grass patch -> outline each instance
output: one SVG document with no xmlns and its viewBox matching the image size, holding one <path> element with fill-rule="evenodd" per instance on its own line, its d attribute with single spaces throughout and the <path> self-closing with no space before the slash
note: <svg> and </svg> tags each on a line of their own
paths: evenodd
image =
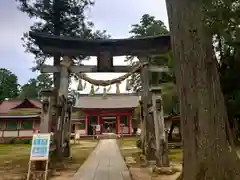
<svg viewBox="0 0 240 180">
<path fill-rule="evenodd" d="M 122 147 L 127 147 L 136 146 L 136 142 L 137 138 L 135 137 L 131 137 L 127 138 L 121 139 L 119 141 L 119 146 Z"/>
<path fill-rule="evenodd" d="M 132 138 L 128 138 L 120 139 L 119 142 L 120 150 L 128 165 L 128 166 L 135 167 L 140 167 L 140 160 L 141 150 L 137 148 L 131 149 L 123 149 L 126 147 L 136 147 L 136 142 L 137 138 L 130 137 Z M 170 161 L 178 163 L 181 163 L 182 161 L 183 153 L 182 149 L 170 149 L 169 152 L 168 156 Z M 129 158 L 134 160 L 129 164 L 128 163 L 127 159 L 129 159 Z M 135 163 L 132 162 L 136 161 L 135 162 Z"/>
<path fill-rule="evenodd" d="M 10 165 L 12 164 L 20 166 L 27 166 L 28 164 L 29 157 L 30 151 L 31 146 L 26 144 L 16 144 L 6 145 L 1 144 L 0 147 L 0 168 L 7 164 Z"/>
<path fill-rule="evenodd" d="M 129 149 L 125 149 L 123 148 L 130 147 L 136 147 L 136 142 L 137 138 L 131 137 L 130 138 L 126 138 L 122 139 L 119 140 L 119 144 L 121 153 L 125 160 L 128 167 L 139 166 L 140 164 L 140 158 L 141 150 L 137 148 Z"/>
<path fill-rule="evenodd" d="M 95 140 L 86 140 L 88 141 L 83 141 L 78 145 L 79 144 L 72 145 L 71 154 L 72 152 L 72 162 L 74 163 L 78 163 L 76 164 L 82 165 L 82 164 L 90 154 L 97 144 L 97 141 Z"/>
<path fill-rule="evenodd" d="M 137 148 L 138 149 L 125 149 L 121 150 L 121 153 L 124 158 L 126 162 L 127 166 L 131 167 L 133 166 L 137 167 L 136 166 L 138 167 L 140 164 L 140 158 L 141 150 Z M 130 159 L 131 161 L 128 160 Z"/>
<path fill-rule="evenodd" d="M 169 159 L 172 161 L 174 161 L 181 162 L 183 157 L 183 150 L 181 149 L 171 149 L 168 155 Z"/>
<path fill-rule="evenodd" d="M 12 179 L 12 175 L 20 177 L 26 176 L 30 154 L 31 145 L 25 144 L 0 144 L 0 171 L 1 173 L 0 180 L 8 180 Z M 97 141 L 90 140 L 84 141 L 86 140 L 82 140 L 81 143 L 75 145 L 71 145 L 71 148 L 72 158 L 66 159 L 64 160 L 63 165 L 65 165 L 58 168 L 57 167 L 57 171 L 59 171 L 61 175 L 59 176 L 64 176 L 65 173 L 69 176 L 73 175 L 77 170 L 84 162 L 90 154 L 95 147 L 97 143 Z"/>
</svg>

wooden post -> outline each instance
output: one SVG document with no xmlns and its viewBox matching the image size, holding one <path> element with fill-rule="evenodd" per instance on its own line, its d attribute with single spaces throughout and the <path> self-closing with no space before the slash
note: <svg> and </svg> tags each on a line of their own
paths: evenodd
<svg viewBox="0 0 240 180">
<path fill-rule="evenodd" d="M 41 114 L 40 131 L 42 133 L 49 133 L 51 132 L 51 128 L 52 112 L 52 101 L 50 97 L 43 96 L 42 99 L 42 110 Z"/>
<path fill-rule="evenodd" d="M 139 61 L 144 64 L 142 69 L 140 73 L 141 73 L 141 78 L 143 90 L 142 98 L 143 104 L 143 117 L 144 115 L 143 125 L 146 129 L 145 130 L 146 136 L 144 141 L 143 144 L 145 150 L 146 158 L 148 161 L 152 161 L 155 160 L 155 152 L 153 145 L 156 143 L 152 143 L 155 141 L 154 129 L 154 125 L 152 115 L 148 114 L 148 107 L 151 103 L 151 94 L 149 90 L 150 88 L 150 75 L 149 71 L 148 66 L 149 57 L 139 57 Z"/>
<path fill-rule="evenodd" d="M 130 115 L 128 116 L 129 128 L 129 135 L 132 135 L 132 116 Z"/>
<path fill-rule="evenodd" d="M 70 110 L 68 114 L 68 97 L 69 79 L 69 72 L 68 68 L 63 66 L 63 67 L 61 70 L 60 88 L 59 91 L 59 98 L 60 96 L 64 97 L 64 101 L 63 105 L 62 110 L 63 111 L 61 125 L 62 123 L 62 143 L 64 147 L 63 146 L 64 157 L 69 157 L 70 155 L 70 138 L 69 134 L 70 128 L 70 124 L 69 113 L 71 113 Z M 66 64 L 71 64 L 71 60 L 72 61 L 69 57 L 65 56 L 63 58 L 63 64 L 68 65 Z"/>
<path fill-rule="evenodd" d="M 67 101 L 67 112 L 66 116 L 67 114 L 66 119 L 67 121 L 65 126 L 66 130 L 65 139 L 67 144 L 65 145 L 69 146 L 65 148 L 66 152 L 65 150 L 65 157 L 70 157 L 71 153 L 70 151 L 70 147 L 71 131 L 71 119 L 72 107 L 73 103 L 71 101 Z"/>
<path fill-rule="evenodd" d="M 88 131 L 88 115 L 85 115 L 85 126 L 86 134 L 87 136 L 89 132 Z"/>
<path fill-rule="evenodd" d="M 68 152 L 68 156 L 70 153 L 70 147 L 67 141 L 64 140 L 68 139 L 69 127 L 65 128 L 64 127 L 68 124 L 66 119 L 68 119 L 67 116 L 67 100 L 68 94 L 69 76 L 69 72 L 67 67 L 66 66 L 62 66 L 60 73 L 60 87 L 58 91 L 58 108 L 60 111 L 59 118 L 58 118 L 56 139 L 57 147 L 56 152 L 57 150 L 58 157 L 60 161 L 63 157 L 63 156 L 67 156 L 64 152 Z M 63 57 L 63 64 L 65 65 L 70 63 L 71 59 L 68 57 Z"/>
<path fill-rule="evenodd" d="M 144 147 L 146 135 L 146 124 L 145 126 L 146 122 L 144 121 L 143 108 L 143 100 L 142 102 L 143 96 L 141 96 L 141 100 L 139 101 L 140 105 L 140 111 L 141 127 L 141 137 L 140 135 L 141 139 L 141 146 L 142 152 L 145 156 L 145 149 Z"/>
<path fill-rule="evenodd" d="M 121 134 L 120 129 L 121 131 L 120 126 L 120 115 L 117 115 L 116 120 L 117 121 L 116 124 L 116 131 L 119 136 L 120 136 L 120 132 Z"/>
<path fill-rule="evenodd" d="M 165 166 L 169 166 L 168 154 L 167 139 L 168 137 L 166 136 L 165 129 L 164 119 L 163 104 L 161 96 L 161 89 L 157 90 L 152 90 L 152 100 L 153 104 L 152 108 L 154 119 L 155 132 L 156 144 L 156 165 L 160 167 Z"/>
</svg>

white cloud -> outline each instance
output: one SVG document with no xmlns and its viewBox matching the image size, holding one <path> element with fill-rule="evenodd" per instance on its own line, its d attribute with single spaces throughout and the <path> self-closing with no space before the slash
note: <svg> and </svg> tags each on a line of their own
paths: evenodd
<svg viewBox="0 0 240 180">
<path fill-rule="evenodd" d="M 161 0 L 102 0 L 100 1 L 96 1 L 95 6 L 87 13 L 89 17 L 95 24 L 96 28 L 101 29 L 105 29 L 109 33 L 115 38 L 123 38 L 129 36 L 128 32 L 130 31 L 132 24 L 138 23 L 143 14 L 149 14 L 156 17 L 156 18 L 162 20 L 168 27 L 168 22 L 166 8 L 165 1 Z"/>
</svg>

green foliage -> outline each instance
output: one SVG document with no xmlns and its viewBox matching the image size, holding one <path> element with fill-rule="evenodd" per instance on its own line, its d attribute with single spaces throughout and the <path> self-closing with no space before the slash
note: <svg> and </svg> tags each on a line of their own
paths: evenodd
<svg viewBox="0 0 240 180">
<path fill-rule="evenodd" d="M 154 16 L 150 16 L 149 14 L 144 14 L 140 20 L 139 24 L 136 24 L 132 25 L 132 30 L 129 32 L 131 33 L 133 38 L 138 37 L 154 36 L 159 35 L 166 35 L 170 34 L 163 22 L 159 20 L 156 20 Z M 173 74 L 171 73 L 160 73 L 162 74 L 156 73 L 152 73 L 152 77 L 151 78 L 152 84 L 157 85 L 163 82 L 166 82 L 173 81 Z M 151 59 L 151 63 L 154 64 L 162 66 L 168 66 L 170 65 L 172 60 L 171 59 L 168 52 L 165 54 L 161 54 L 156 56 L 152 56 Z M 131 81 L 132 89 L 135 91 L 141 90 L 141 85 L 140 76 L 139 74 L 135 74 L 131 77 Z M 136 62 L 132 56 L 128 56 L 126 60 L 127 61 L 134 65 Z"/>
<path fill-rule="evenodd" d="M 228 114 L 230 125 L 234 125 L 233 124 L 234 119 L 239 119 L 240 113 L 239 109 L 240 101 L 240 87 L 239 83 L 237 83 L 240 79 L 240 60 L 240 48 L 236 46 L 235 42 L 240 42 L 240 20 L 239 16 L 240 12 L 240 0 L 220 0 L 222 1 L 215 0 L 211 1 L 203 0 L 203 6 L 206 13 L 206 25 L 209 31 L 213 36 L 213 40 L 216 54 L 218 59 L 219 65 L 220 80 L 224 96 Z"/>
<path fill-rule="evenodd" d="M 25 84 L 21 87 L 21 91 L 19 97 L 22 98 L 38 98 L 39 96 L 37 85 L 37 83 L 36 79 L 30 79 L 27 84 Z"/>
<path fill-rule="evenodd" d="M 170 114 L 175 115 L 180 113 L 179 110 L 179 100 L 177 94 L 176 85 L 172 83 L 161 84 L 162 90 L 163 107 L 165 115 L 169 115 Z"/>
<path fill-rule="evenodd" d="M 130 32 L 133 36 L 134 37 L 154 36 L 157 35 L 168 35 L 169 33 L 166 27 L 162 21 L 160 20 L 156 20 L 154 16 L 150 16 L 149 14 L 144 14 L 141 19 L 139 24 L 136 24 L 132 25 L 132 30 Z"/>
<path fill-rule="evenodd" d="M 44 89 L 48 89 L 52 87 L 53 85 L 53 81 L 52 77 L 48 74 L 41 74 L 35 79 L 30 79 L 27 84 L 26 84 L 21 87 L 21 91 L 19 97 L 22 98 L 39 98 L 40 96 L 40 92 Z"/>
<path fill-rule="evenodd" d="M 32 139 L 21 139 L 15 138 L 14 140 L 14 138 L 10 140 L 9 143 L 10 144 L 31 144 L 32 143 Z"/>
<path fill-rule="evenodd" d="M 27 14 L 30 18 L 34 18 L 35 20 L 34 24 L 30 28 L 31 31 L 41 32 L 59 36 L 78 36 L 84 39 L 109 38 L 109 36 L 105 34 L 105 31 L 92 31 L 93 27 L 93 23 L 87 20 L 84 13 L 86 9 L 90 8 L 94 4 L 92 0 L 30 0 L 16 0 L 19 4 L 19 10 Z M 45 60 L 49 57 L 48 55 L 43 53 L 35 43 L 35 41 L 27 34 L 29 33 L 24 33 L 23 40 L 26 51 L 36 56 L 35 57 L 37 66 L 32 69 L 35 70 L 39 70 L 40 65 L 44 64 Z M 78 64 L 86 57 L 81 56 L 79 57 L 73 57 L 75 63 Z M 60 62 L 60 58 L 56 56 L 54 60 L 54 65 L 59 64 Z"/>
<path fill-rule="evenodd" d="M 4 100 L 6 98 L 15 98 L 17 97 L 19 92 L 18 87 L 19 87 L 18 80 L 17 76 L 10 71 L 6 69 L 2 68 L 0 68 L 0 100 Z"/>
<path fill-rule="evenodd" d="M 44 89 L 48 89 L 52 87 L 53 87 L 53 79 L 51 75 L 49 74 L 43 73 L 45 74 L 39 74 L 41 75 L 37 76 L 36 81 L 37 79 L 37 85 L 40 90 Z"/>
<path fill-rule="evenodd" d="M 151 64 L 161 66 L 167 66 L 170 70 L 170 72 L 164 73 L 166 72 L 160 73 L 151 73 L 151 84 L 155 86 L 163 86 L 164 92 L 163 98 L 164 102 L 164 107 L 165 105 L 167 106 L 163 109 L 165 110 L 165 114 L 169 114 L 177 110 L 173 110 L 176 109 L 178 101 L 175 100 L 177 96 L 176 94 L 174 81 L 175 82 L 174 74 L 172 71 L 173 63 L 170 52 L 168 52 L 168 53 L 156 55 L 151 57 Z M 132 30 L 129 32 L 133 35 L 132 38 L 139 37 L 153 36 L 160 35 L 166 35 L 170 34 L 163 22 L 159 20 L 156 20 L 154 16 L 151 16 L 147 14 L 144 14 L 141 19 L 139 23 L 140 24 L 136 24 L 132 25 Z M 131 81 L 132 89 L 135 91 L 141 90 L 142 88 L 141 84 L 140 75 L 136 73 L 131 76 Z M 127 61 L 134 65 L 136 62 L 132 56 L 128 56 L 126 60 Z M 170 87 L 168 84 L 166 87 L 166 83 L 170 83 Z"/>
<path fill-rule="evenodd" d="M 134 110 L 132 116 L 133 120 L 132 121 L 132 128 L 137 128 L 140 123 L 141 118 L 140 115 L 140 108 L 141 108 L 139 104 L 138 105 Z"/>
</svg>

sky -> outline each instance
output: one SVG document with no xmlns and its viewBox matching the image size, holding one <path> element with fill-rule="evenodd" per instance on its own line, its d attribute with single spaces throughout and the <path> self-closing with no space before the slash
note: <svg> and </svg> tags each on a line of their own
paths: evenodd
<svg viewBox="0 0 240 180">
<path fill-rule="evenodd" d="M 34 58 L 32 55 L 25 52 L 21 38 L 24 32 L 28 32 L 30 25 L 34 22 L 28 16 L 17 9 L 17 4 L 15 0 L 0 0 L 0 20 L 1 24 L 0 33 L 0 68 L 6 68 L 13 72 L 18 78 L 19 84 L 24 85 L 31 78 L 37 77 L 37 72 L 32 72 L 31 68 L 34 64 Z M 168 22 L 165 1 L 163 0 L 96 0 L 95 5 L 90 9 L 85 12 L 87 16 L 94 24 L 96 29 L 105 30 L 111 35 L 111 38 L 127 38 L 131 35 L 128 33 L 131 29 L 131 24 L 138 24 L 143 14 L 149 14 L 156 17 L 156 19 L 162 20 L 168 28 Z M 95 73 L 88 75 L 92 78 L 106 80 L 115 78 L 123 74 L 117 73 L 113 74 L 111 73 L 105 74 Z M 114 65 L 127 65 L 124 61 L 124 57 L 114 57 Z M 96 58 L 91 58 L 88 62 L 84 61 L 84 64 L 92 65 L 96 65 Z M 120 86 L 121 92 L 125 92 L 125 81 Z M 89 83 L 83 93 L 88 93 L 90 88 Z M 75 90 L 77 86 L 77 83 L 73 82 L 71 86 Z M 111 89 L 111 92 L 115 92 L 114 84 Z M 99 92 L 103 92 L 101 88 Z"/>
</svg>

